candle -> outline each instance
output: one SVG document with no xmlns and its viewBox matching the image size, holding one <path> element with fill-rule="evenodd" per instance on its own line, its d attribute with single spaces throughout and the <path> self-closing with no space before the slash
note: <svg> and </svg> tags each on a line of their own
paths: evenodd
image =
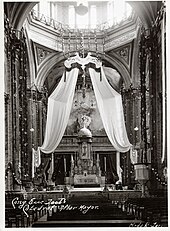
<svg viewBox="0 0 170 231">
<path fill-rule="evenodd" d="M 73 163 L 74 162 L 73 155 L 72 153 L 71 155 L 71 163 Z"/>
<path fill-rule="evenodd" d="M 99 154 L 97 154 L 97 161 L 99 161 Z"/>
<path fill-rule="evenodd" d="M 66 172 L 66 158 L 64 158 L 64 172 Z"/>
<path fill-rule="evenodd" d="M 106 157 L 104 157 L 104 169 L 106 173 Z"/>
</svg>

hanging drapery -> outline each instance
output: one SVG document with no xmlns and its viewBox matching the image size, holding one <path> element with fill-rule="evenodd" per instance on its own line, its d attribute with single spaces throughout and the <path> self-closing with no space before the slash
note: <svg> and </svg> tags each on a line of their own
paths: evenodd
<svg viewBox="0 0 170 231">
<path fill-rule="evenodd" d="M 117 70 L 114 69 L 110 67 L 107 67 L 103 66 L 103 70 L 108 81 L 115 91 L 116 90 L 118 92 L 120 92 L 121 85 L 122 81 L 122 79 L 120 75 L 117 71 Z"/>
<path fill-rule="evenodd" d="M 56 148 L 59 144 L 64 134 L 69 118 L 72 105 L 75 88 L 77 80 L 79 68 L 75 68 L 70 71 L 65 73 L 64 73 L 57 87 L 48 99 L 47 121 L 46 126 L 45 137 L 43 145 L 40 147 L 38 147 L 38 152 L 40 152 L 40 150 L 44 153 L 52 153 Z M 66 77 L 66 82 L 65 80 Z"/>
<path fill-rule="evenodd" d="M 38 153 L 39 155 L 41 150 L 44 153 L 51 153 L 55 151 L 61 140 L 64 134 L 69 118 L 73 100 L 74 93 L 80 66 L 83 70 L 89 66 L 89 71 L 96 98 L 96 99 L 100 114 L 104 127 L 109 139 L 116 150 L 120 152 L 127 152 L 130 148 L 131 144 L 129 142 L 126 131 L 123 112 L 122 102 L 121 95 L 111 87 L 107 80 L 100 61 L 96 58 L 89 55 L 85 58 L 80 58 L 77 53 L 76 57 L 72 57 L 65 61 L 65 66 L 69 71 L 64 72 L 59 84 L 52 94 L 50 96 L 48 100 L 47 120 L 46 127 L 44 143 L 41 147 L 38 147 Z M 116 74 L 116 72 L 107 69 L 107 73 Z M 117 85 L 119 77 L 118 75 L 116 75 L 117 79 L 115 82 Z M 95 67 L 91 68 L 90 64 Z"/>
<path fill-rule="evenodd" d="M 101 66 L 102 82 L 100 79 L 100 73 L 96 72 L 94 69 L 90 68 L 89 67 L 89 71 L 96 98 L 97 103 L 100 114 L 105 130 L 110 141 L 117 151 L 122 152 L 126 152 L 130 149 L 131 145 L 128 139 L 126 130 L 125 126 L 123 110 L 122 101 L 121 95 L 112 88 L 109 84 L 107 80 L 102 67 Z"/>
</svg>

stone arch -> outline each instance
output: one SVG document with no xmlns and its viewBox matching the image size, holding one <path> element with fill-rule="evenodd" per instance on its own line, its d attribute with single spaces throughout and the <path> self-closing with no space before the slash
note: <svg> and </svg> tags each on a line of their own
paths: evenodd
<svg viewBox="0 0 170 231">
<path fill-rule="evenodd" d="M 14 29 L 21 30 L 22 27 L 25 20 L 30 12 L 36 4 L 38 2 L 13 2 L 8 2 L 4 4 L 4 10 L 6 14 L 9 19 L 10 23 L 13 27 Z"/>
<path fill-rule="evenodd" d="M 36 86 L 40 91 L 43 86 L 45 81 L 48 76 L 49 73 L 54 66 L 58 63 L 65 60 L 67 58 L 61 52 L 60 54 L 52 53 L 46 57 L 40 65 L 38 71 L 37 76 L 35 80 Z M 119 72 L 122 77 L 123 80 L 126 88 L 130 88 L 129 87 L 131 83 L 131 78 L 129 73 L 125 66 L 122 64 L 120 60 L 119 60 L 115 57 L 111 57 L 106 54 L 104 57 L 102 53 L 98 53 L 99 58 L 100 58 L 107 61 L 108 62 Z M 96 53 L 92 51 L 91 54 L 95 56 L 96 56 Z M 75 53 L 76 52 L 71 52 L 71 55 L 74 55 Z"/>
<path fill-rule="evenodd" d="M 38 69 L 37 76 L 35 80 L 35 83 L 38 89 L 41 90 L 41 88 L 42 88 L 47 77 L 52 68 L 58 63 L 66 59 L 64 55 L 62 54 L 64 53 L 55 54 L 57 53 L 52 53 L 50 54 L 43 60 Z"/>
</svg>

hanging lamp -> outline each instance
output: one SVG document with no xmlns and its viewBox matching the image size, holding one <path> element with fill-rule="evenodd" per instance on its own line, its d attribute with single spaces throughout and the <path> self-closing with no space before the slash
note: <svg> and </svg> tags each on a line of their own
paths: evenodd
<svg viewBox="0 0 170 231">
<path fill-rule="evenodd" d="M 75 7 L 75 12 L 79 15 L 83 16 L 84 15 L 88 12 L 88 7 L 84 5 L 82 4 L 84 3 L 80 3 L 79 5 Z"/>
</svg>

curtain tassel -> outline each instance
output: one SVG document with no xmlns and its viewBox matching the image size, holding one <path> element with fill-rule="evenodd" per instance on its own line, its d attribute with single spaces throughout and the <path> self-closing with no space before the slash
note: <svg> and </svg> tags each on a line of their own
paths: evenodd
<svg viewBox="0 0 170 231">
<path fill-rule="evenodd" d="M 100 69 L 100 81 L 102 81 L 102 77 L 101 68 Z"/>
<path fill-rule="evenodd" d="M 66 69 L 64 72 L 64 82 L 66 82 Z"/>
</svg>

